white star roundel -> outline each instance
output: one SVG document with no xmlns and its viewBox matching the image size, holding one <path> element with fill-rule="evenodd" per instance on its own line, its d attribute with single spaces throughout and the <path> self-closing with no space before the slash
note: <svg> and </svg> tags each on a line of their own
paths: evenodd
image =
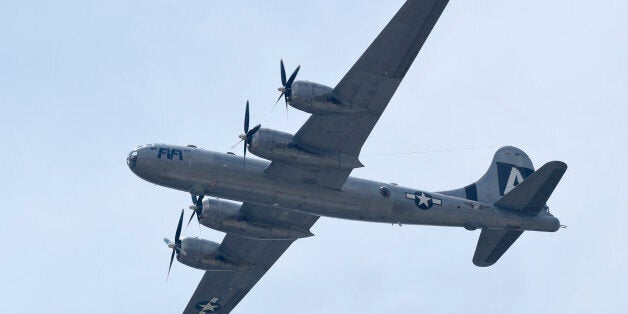
<svg viewBox="0 0 628 314">
<path fill-rule="evenodd" d="M 216 302 L 220 301 L 218 297 L 213 297 L 211 300 L 207 301 L 200 302 L 195 305 L 196 309 L 199 310 L 199 314 L 203 314 L 215 312 L 220 308 L 220 305 Z"/>
<path fill-rule="evenodd" d="M 414 201 L 416 205 L 419 209 L 425 210 L 429 209 L 434 205 L 442 205 L 442 200 L 433 197 L 429 194 L 424 192 L 422 192 L 416 191 L 418 192 L 410 193 L 406 193 L 406 198 Z"/>
</svg>

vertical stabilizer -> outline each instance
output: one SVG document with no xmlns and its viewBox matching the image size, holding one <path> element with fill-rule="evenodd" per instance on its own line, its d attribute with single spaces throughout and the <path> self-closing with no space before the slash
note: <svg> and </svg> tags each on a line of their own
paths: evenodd
<svg viewBox="0 0 628 314">
<path fill-rule="evenodd" d="M 510 146 L 499 148 L 495 154 L 489 168 L 486 172 L 478 181 L 463 188 L 439 193 L 486 203 L 493 203 L 509 192 L 534 172 L 534 167 L 528 155 L 520 149 Z"/>
</svg>

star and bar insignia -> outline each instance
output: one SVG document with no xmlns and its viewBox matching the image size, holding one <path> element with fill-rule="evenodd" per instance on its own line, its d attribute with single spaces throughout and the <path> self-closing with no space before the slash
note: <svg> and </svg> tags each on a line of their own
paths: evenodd
<svg viewBox="0 0 628 314">
<path fill-rule="evenodd" d="M 433 205 L 437 205 L 441 206 L 442 204 L 442 200 L 437 198 L 433 198 L 430 194 L 423 192 L 417 192 L 419 191 L 412 193 L 405 193 L 407 199 L 415 200 L 414 201 L 415 203 L 418 208 L 424 210 L 430 209 Z"/>
</svg>

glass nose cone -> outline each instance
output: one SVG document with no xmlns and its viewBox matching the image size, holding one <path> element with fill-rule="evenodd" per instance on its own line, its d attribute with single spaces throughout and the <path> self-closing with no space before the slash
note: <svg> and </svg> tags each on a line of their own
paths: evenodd
<svg viewBox="0 0 628 314">
<path fill-rule="evenodd" d="M 133 150 L 129 155 L 127 158 L 127 164 L 128 166 L 131 170 L 135 168 L 137 161 L 138 154 L 137 150 Z"/>
</svg>

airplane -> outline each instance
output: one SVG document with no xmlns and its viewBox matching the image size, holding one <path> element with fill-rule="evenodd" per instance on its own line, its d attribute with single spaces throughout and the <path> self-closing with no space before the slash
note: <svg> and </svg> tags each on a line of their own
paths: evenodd
<svg viewBox="0 0 628 314">
<path fill-rule="evenodd" d="M 245 106 L 244 133 L 239 136 L 244 147 L 243 156 L 200 149 L 192 145 L 147 144 L 131 151 L 126 162 L 133 173 L 149 182 L 191 194 L 193 214 L 187 224 L 195 217 L 204 226 L 226 233 L 221 243 L 194 237 L 180 237 L 185 214 L 182 210 L 173 240 L 163 239 L 172 251 L 168 275 L 175 255 L 179 263 L 206 271 L 182 313 L 230 313 L 244 297 L 295 240 L 313 236 L 310 229 L 321 216 L 370 222 L 457 227 L 481 231 L 472 262 L 479 267 L 492 266 L 525 231 L 557 232 L 562 224 L 549 212 L 547 201 L 568 167 L 562 161 L 550 161 L 535 171 L 529 156 L 517 147 L 507 146 L 497 150 L 487 172 L 477 181 L 466 186 L 448 191 L 434 192 L 392 184 L 350 177 L 352 170 L 363 166 L 359 159 L 362 147 L 446 6 L 449 0 L 407 0 L 396 14 L 342 79 L 334 88 L 311 82 L 296 80 L 299 67 L 287 78 L 284 63 L 280 62 L 281 84 L 278 101 L 284 98 L 285 104 L 311 114 L 307 121 L 294 135 L 258 126 L 250 128 L 249 103 Z M 246 159 L 247 151 L 263 159 Z"/>
</svg>

